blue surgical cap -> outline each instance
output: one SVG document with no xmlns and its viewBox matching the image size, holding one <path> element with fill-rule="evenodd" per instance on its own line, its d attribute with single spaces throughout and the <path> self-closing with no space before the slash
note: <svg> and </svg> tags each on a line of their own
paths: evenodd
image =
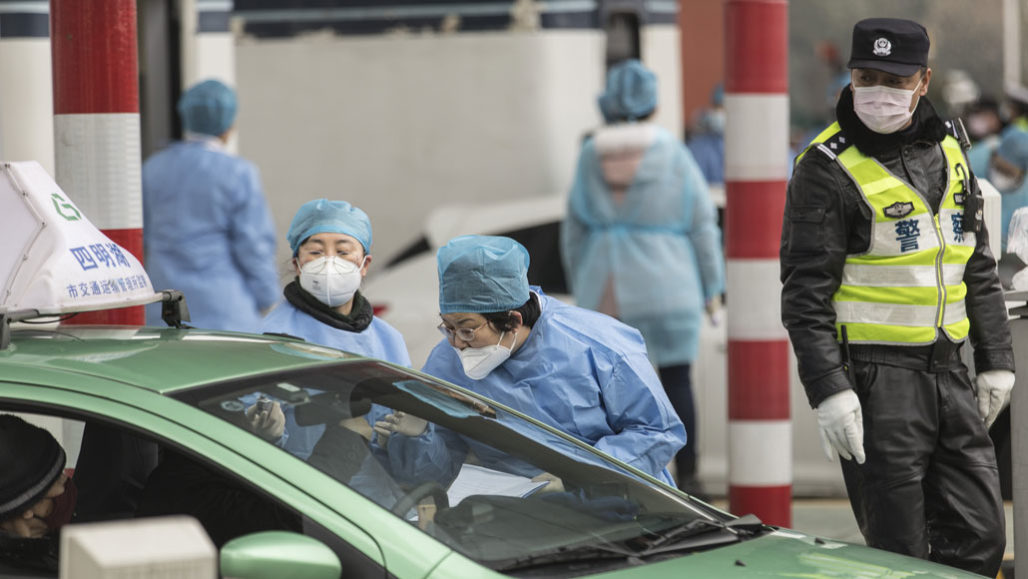
<svg viewBox="0 0 1028 579">
<path fill-rule="evenodd" d="M 470 235 L 455 238 L 438 250 L 437 257 L 440 293 L 439 297 L 440 313 L 491 313 L 507 311 L 521 307 L 529 298 L 529 288 L 527 275 L 529 264 L 529 253 L 521 244 L 507 237 Z"/>
<path fill-rule="evenodd" d="M 717 107 L 722 107 L 724 99 L 724 88 L 722 83 L 718 83 L 712 91 L 711 98 L 711 104 Z"/>
<path fill-rule="evenodd" d="M 184 130 L 189 132 L 215 136 L 222 135 L 233 125 L 237 110 L 237 101 L 235 91 L 220 81 L 214 80 L 207 80 L 194 85 L 185 92 L 178 101 L 177 108 Z"/>
<path fill-rule="evenodd" d="M 334 201 L 326 199 L 317 199 L 306 203 L 300 207 L 293 219 L 287 233 L 287 239 L 294 256 L 303 242 L 308 238 L 319 233 L 337 233 L 351 236 L 361 243 L 366 254 L 370 251 L 372 240 L 372 230 L 370 220 L 365 212 L 345 201 Z"/>
<path fill-rule="evenodd" d="M 1023 171 L 1028 171 L 1028 132 L 1015 128 L 1010 128 L 1004 134 L 996 150 L 996 154 L 1008 162 L 1016 166 Z"/>
<path fill-rule="evenodd" d="M 608 123 L 627 120 L 634 120 L 647 116 L 655 110 L 657 103 L 657 81 L 655 75 L 637 60 L 631 59 L 622 62 L 611 68 L 607 75 L 605 92 L 598 98 L 599 107 L 604 118 Z"/>
</svg>

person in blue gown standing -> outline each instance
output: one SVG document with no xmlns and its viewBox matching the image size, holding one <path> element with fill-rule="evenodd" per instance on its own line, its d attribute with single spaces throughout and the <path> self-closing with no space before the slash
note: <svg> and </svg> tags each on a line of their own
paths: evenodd
<svg viewBox="0 0 1028 579">
<path fill-rule="evenodd" d="M 669 132 L 649 120 L 657 108 L 656 76 L 636 60 L 628 60 L 611 69 L 599 105 L 607 124 L 583 145 L 561 232 L 561 252 L 576 302 L 581 307 L 605 313 L 641 331 L 648 354 L 688 435 L 688 444 L 675 458 L 679 488 L 694 494 L 702 494 L 697 479 L 697 430 L 690 368 L 697 355 L 703 312 L 715 317 L 724 287 L 724 263 L 716 211 L 705 180 L 688 150 Z"/>
<path fill-rule="evenodd" d="M 193 325 L 200 328 L 252 332 L 257 330 L 264 312 L 275 303 L 279 290 L 279 279 L 275 265 L 276 242 L 274 225 L 262 188 L 257 168 L 250 162 L 228 152 L 225 147 L 232 129 L 237 109 L 236 93 L 218 80 L 206 80 L 192 87 L 183 94 L 177 106 L 184 131 L 184 140 L 174 143 L 151 156 L 142 166 L 144 263 L 155 289 L 178 289 L 184 292 Z M 160 303 L 146 307 L 146 320 L 148 325 L 161 325 Z"/>
<path fill-rule="evenodd" d="M 1028 132 L 1016 127 L 1009 127 L 1003 134 L 989 161 L 987 174 L 989 180 L 1001 194 L 1001 241 L 1002 253 L 1006 253 L 1011 219 L 1017 209 L 1028 206 L 1028 181 L 1024 178 L 1028 170 Z"/>
</svg>

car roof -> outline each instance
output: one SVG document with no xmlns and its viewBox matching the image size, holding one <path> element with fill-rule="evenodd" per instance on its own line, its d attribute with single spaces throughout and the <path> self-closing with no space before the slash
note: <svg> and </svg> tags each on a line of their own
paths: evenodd
<svg viewBox="0 0 1028 579">
<path fill-rule="evenodd" d="M 301 340 L 274 336 L 175 328 L 108 326 L 62 326 L 50 329 L 18 329 L 13 332 L 10 347 L 0 352 L 0 374 L 6 380 L 76 389 L 75 381 L 68 374 L 89 376 L 118 382 L 164 394 L 205 384 L 285 370 L 336 363 L 345 360 L 366 360 L 360 356 L 306 343 Z"/>
</svg>

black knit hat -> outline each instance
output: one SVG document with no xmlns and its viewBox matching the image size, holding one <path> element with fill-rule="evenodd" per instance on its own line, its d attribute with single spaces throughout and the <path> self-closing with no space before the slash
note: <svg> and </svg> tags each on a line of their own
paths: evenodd
<svg viewBox="0 0 1028 579">
<path fill-rule="evenodd" d="M 60 445 L 47 430 L 29 423 L 15 415 L 3 414 L 0 418 L 0 521 L 23 512 L 42 499 L 64 469 L 66 456 Z"/>
<path fill-rule="evenodd" d="M 901 76 L 911 76 L 926 66 L 930 43 L 926 29 L 921 25 L 913 21 L 893 18 L 869 18 L 856 23 L 853 29 L 851 55 L 848 68 L 863 68 L 879 70 Z"/>
</svg>

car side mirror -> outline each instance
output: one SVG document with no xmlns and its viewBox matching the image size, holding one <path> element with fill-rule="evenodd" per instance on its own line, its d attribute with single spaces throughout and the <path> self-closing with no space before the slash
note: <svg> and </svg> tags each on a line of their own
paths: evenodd
<svg viewBox="0 0 1028 579">
<path fill-rule="evenodd" d="M 286 577 L 309 579 L 339 579 L 341 572 L 341 564 L 335 553 L 320 541 L 297 533 L 281 531 L 268 531 L 246 535 L 229 541 L 220 549 L 220 575 L 227 578 L 252 579 L 268 579 Z"/>
</svg>

